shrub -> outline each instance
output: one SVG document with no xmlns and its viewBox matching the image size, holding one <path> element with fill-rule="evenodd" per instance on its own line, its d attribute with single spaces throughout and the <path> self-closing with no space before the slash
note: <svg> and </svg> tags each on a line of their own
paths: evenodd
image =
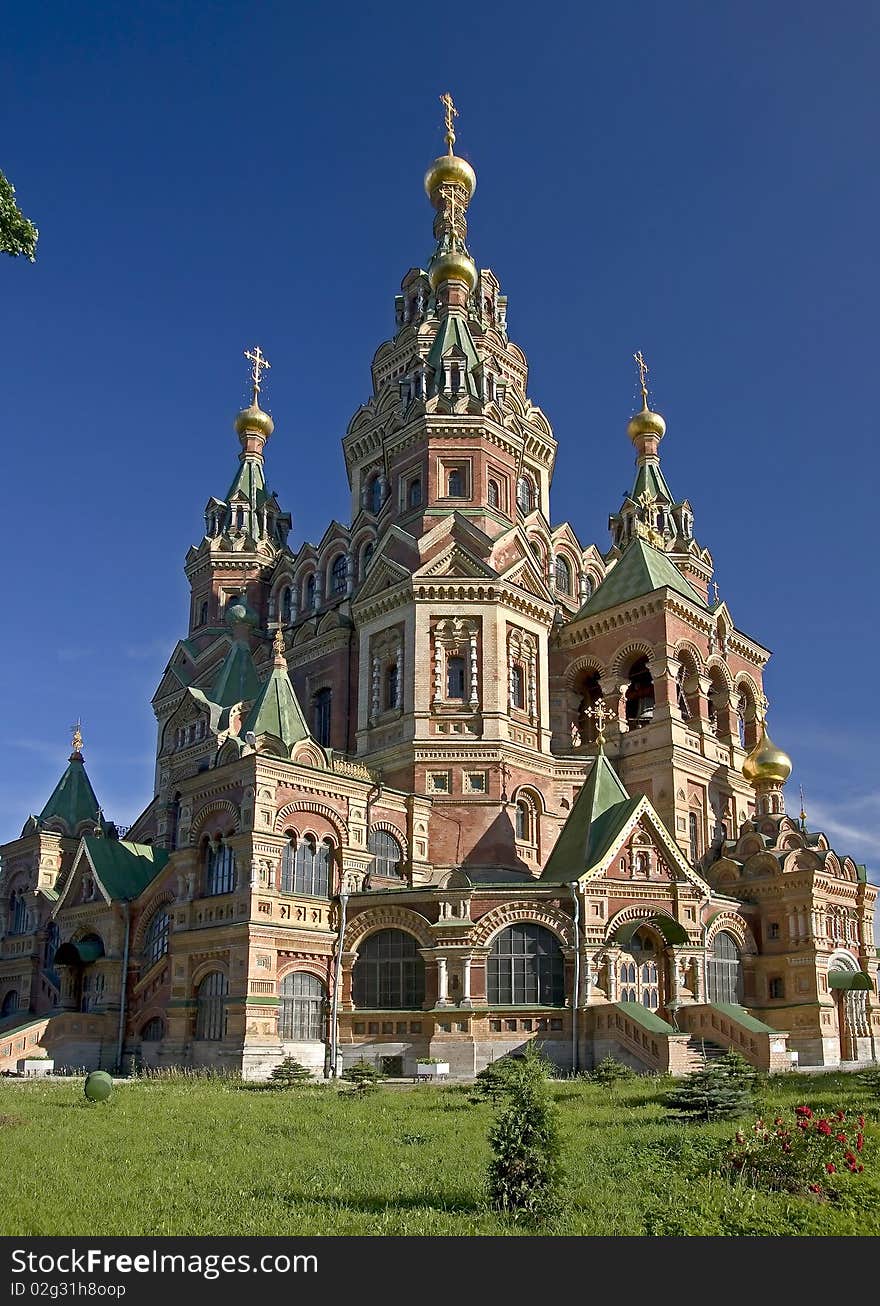
<svg viewBox="0 0 880 1306">
<path fill-rule="evenodd" d="M 612 1084 L 618 1081 L 627 1081 L 636 1078 L 636 1072 L 630 1067 L 609 1054 L 605 1056 L 588 1076 L 591 1081 L 603 1084 Z"/>
<path fill-rule="evenodd" d="M 522 1058 L 503 1057 L 488 1065 L 476 1075 L 473 1086 L 475 1096 L 472 1100 L 477 1101 L 487 1098 L 496 1103 L 507 1094 L 513 1091 L 522 1077 Z"/>
<path fill-rule="evenodd" d="M 342 1077 L 349 1086 L 348 1090 L 350 1094 L 362 1095 L 377 1090 L 379 1081 L 384 1077 L 374 1064 L 368 1062 L 365 1058 L 361 1058 L 343 1071 Z"/>
<path fill-rule="evenodd" d="M 868 1095 L 875 1099 L 880 1100 L 880 1067 L 861 1072 L 858 1076 L 858 1081 L 861 1087 L 866 1090 Z"/>
<path fill-rule="evenodd" d="M 846 1176 L 856 1176 L 864 1170 L 863 1156 L 865 1118 L 860 1115 L 854 1128 L 847 1124 L 845 1111 L 841 1110 L 820 1117 L 808 1106 L 802 1105 L 795 1108 L 789 1120 L 778 1114 L 770 1126 L 761 1118 L 757 1119 L 748 1134 L 738 1130 L 723 1159 L 721 1169 L 730 1178 L 750 1187 L 826 1198 L 838 1198 L 841 1182 L 847 1182 Z"/>
<path fill-rule="evenodd" d="M 545 1061 L 530 1049 L 526 1056 L 516 1062 L 517 1074 L 512 1073 L 507 1092 L 508 1100 L 489 1132 L 489 1139 L 494 1155 L 488 1170 L 489 1197 L 493 1208 L 516 1219 L 523 1218 L 537 1219 L 550 1213 L 558 1201 L 558 1188 L 562 1173 L 557 1109 L 550 1096 Z"/>
<path fill-rule="evenodd" d="M 299 1084 L 309 1083 L 313 1080 L 311 1071 L 305 1066 L 292 1057 L 287 1057 L 271 1071 L 270 1080 L 272 1086 L 286 1088 L 292 1087 Z"/>
<path fill-rule="evenodd" d="M 729 1118 L 743 1115 L 753 1107 L 750 1084 L 742 1078 L 739 1067 L 730 1063 L 724 1056 L 688 1075 L 666 1094 L 666 1106 L 677 1114 L 701 1121 Z"/>
</svg>

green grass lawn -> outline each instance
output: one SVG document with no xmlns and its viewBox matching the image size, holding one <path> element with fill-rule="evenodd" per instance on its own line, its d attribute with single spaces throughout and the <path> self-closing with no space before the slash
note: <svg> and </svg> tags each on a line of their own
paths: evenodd
<svg viewBox="0 0 880 1306">
<path fill-rule="evenodd" d="M 537 1229 L 515 1225 L 486 1210 L 483 1178 L 490 1154 L 485 1135 L 495 1112 L 490 1104 L 471 1105 L 467 1086 L 391 1088 L 351 1101 L 330 1087 L 255 1092 L 223 1081 L 135 1081 L 119 1084 L 108 1104 L 88 1104 L 80 1080 L 59 1084 L 0 1082 L 0 1234 L 135 1235 L 489 1235 L 543 1232 L 552 1235 L 728 1234 L 859 1235 L 880 1233 L 880 1103 L 869 1103 L 854 1076 L 784 1076 L 770 1082 L 763 1105 L 770 1112 L 805 1102 L 821 1111 L 867 1112 L 868 1124 L 864 1174 L 849 1183 L 841 1205 L 738 1188 L 705 1173 L 710 1149 L 732 1136 L 738 1124 L 689 1125 L 668 1118 L 661 1099 L 669 1081 L 644 1079 L 610 1088 L 573 1080 L 553 1084 L 562 1124 L 566 1173 L 562 1211 Z"/>
</svg>

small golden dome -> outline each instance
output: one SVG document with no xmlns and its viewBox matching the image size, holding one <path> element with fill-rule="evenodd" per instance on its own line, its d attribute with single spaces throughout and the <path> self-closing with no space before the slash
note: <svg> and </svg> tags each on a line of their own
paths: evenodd
<svg viewBox="0 0 880 1306">
<path fill-rule="evenodd" d="M 646 407 L 633 416 L 628 424 L 627 431 L 629 438 L 634 442 L 642 436 L 653 436 L 658 440 L 664 437 L 666 430 L 666 425 L 662 416 L 658 413 L 652 411 Z"/>
<path fill-rule="evenodd" d="M 432 290 L 436 291 L 443 282 L 455 280 L 465 283 L 471 292 L 477 283 L 477 269 L 472 259 L 467 255 L 459 251 L 449 251 L 436 255 L 431 261 L 428 268 L 428 275 Z"/>
<path fill-rule="evenodd" d="M 270 415 L 262 410 L 255 403 L 239 412 L 235 420 L 234 425 L 239 437 L 248 434 L 260 434 L 267 440 L 274 431 L 274 422 Z"/>
<path fill-rule="evenodd" d="M 467 161 L 453 154 L 448 154 L 439 157 L 432 163 L 425 174 L 424 183 L 426 193 L 430 200 L 438 188 L 445 184 L 461 185 L 466 191 L 469 201 L 476 189 L 476 173 Z"/>
<path fill-rule="evenodd" d="M 754 787 L 763 782 L 771 782 L 783 784 L 788 780 L 792 770 L 791 758 L 782 750 L 776 747 L 767 733 L 766 724 L 762 722 L 760 739 L 743 763 L 743 777 Z"/>
</svg>

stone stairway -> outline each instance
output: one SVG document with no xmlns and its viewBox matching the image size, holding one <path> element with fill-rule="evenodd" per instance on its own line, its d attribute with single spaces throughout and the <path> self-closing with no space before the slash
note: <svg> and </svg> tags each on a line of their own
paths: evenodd
<svg viewBox="0 0 880 1306">
<path fill-rule="evenodd" d="M 686 1046 L 692 1062 L 691 1069 L 700 1069 L 704 1063 L 710 1063 L 725 1053 L 726 1049 L 718 1044 L 695 1035 L 688 1038 Z"/>
</svg>

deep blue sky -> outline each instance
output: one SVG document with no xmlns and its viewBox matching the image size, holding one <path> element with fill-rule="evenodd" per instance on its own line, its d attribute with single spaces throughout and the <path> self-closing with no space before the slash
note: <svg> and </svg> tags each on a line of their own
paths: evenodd
<svg viewBox="0 0 880 1306">
<path fill-rule="evenodd" d="M 226 489 L 237 462 L 232 417 L 247 395 L 243 349 L 259 341 L 273 363 L 267 397 L 277 425 L 268 449 L 269 480 L 295 518 L 293 542 L 317 537 L 348 502 L 339 438 L 369 390 L 369 358 L 393 327 L 393 296 L 403 273 L 431 253 L 431 216 L 420 179 L 443 142 L 438 94 L 450 87 L 460 108 L 458 147 L 480 177 L 470 216 L 471 252 L 503 280 L 512 336 L 531 358 L 531 395 L 552 420 L 560 447 L 552 515 L 607 548 L 606 521 L 632 476 L 632 452 L 624 431 L 637 392 L 631 354 L 641 347 L 651 364 L 652 398 L 669 423 L 663 465 L 674 492 L 694 503 L 698 538 L 714 552 L 719 586 L 740 626 L 776 652 L 767 678 L 773 735 L 795 758 L 790 808 L 803 782 L 811 815 L 844 851 L 880 866 L 874 581 L 878 531 L 876 476 L 878 121 L 875 72 L 880 61 L 880 12 L 874 3 L 522 3 L 327 5 L 187 2 L 142 5 L 34 3 L 5 8 L 0 66 L 0 164 L 41 232 L 37 263 L 0 259 L 5 560 L 4 746 L 0 755 L 0 838 L 10 838 L 49 795 L 69 752 L 69 722 L 83 715 L 88 769 L 108 816 L 127 824 L 151 796 L 155 723 L 148 702 L 187 616 L 184 552 L 199 539 L 205 499 Z"/>
</svg>

